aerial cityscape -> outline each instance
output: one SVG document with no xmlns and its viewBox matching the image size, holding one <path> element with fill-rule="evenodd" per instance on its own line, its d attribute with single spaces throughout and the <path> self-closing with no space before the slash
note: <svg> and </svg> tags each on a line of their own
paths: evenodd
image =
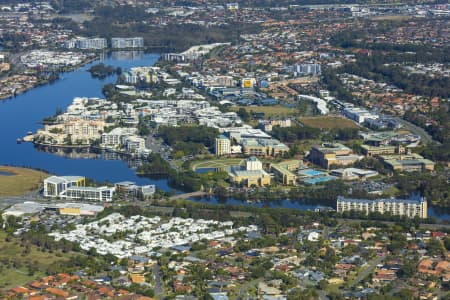
<svg viewBox="0 0 450 300">
<path fill-rule="evenodd" d="M 2 136 L 0 155 L 0 299 L 249 300 L 450 299 L 450 3 L 445 0 L 303 0 L 174 1 L 124 0 L 0 0 L 0 125 Z"/>
</svg>

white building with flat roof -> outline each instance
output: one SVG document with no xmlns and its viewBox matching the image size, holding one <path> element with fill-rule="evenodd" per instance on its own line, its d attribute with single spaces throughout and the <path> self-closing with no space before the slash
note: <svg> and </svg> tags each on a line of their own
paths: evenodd
<svg viewBox="0 0 450 300">
<path fill-rule="evenodd" d="M 337 200 L 337 212 L 361 211 L 367 214 L 372 213 L 378 213 L 382 214 L 389 213 L 398 216 L 405 216 L 411 218 L 417 217 L 422 218 L 427 218 L 427 203 L 424 198 L 417 200 L 389 199 L 377 199 L 373 200 L 363 199 L 352 199 L 339 196 Z"/>
<path fill-rule="evenodd" d="M 112 38 L 111 41 L 111 48 L 116 49 L 122 49 L 139 48 L 143 48 L 144 46 L 144 41 L 143 37 L 133 37 L 131 38 Z"/>
<path fill-rule="evenodd" d="M 115 187 L 108 187 L 104 186 L 100 187 L 86 187 L 86 181 L 85 177 L 79 176 L 52 176 L 44 179 L 44 197 L 51 198 L 68 199 L 73 200 L 104 201 L 108 202 L 111 201 L 115 191 Z"/>
</svg>

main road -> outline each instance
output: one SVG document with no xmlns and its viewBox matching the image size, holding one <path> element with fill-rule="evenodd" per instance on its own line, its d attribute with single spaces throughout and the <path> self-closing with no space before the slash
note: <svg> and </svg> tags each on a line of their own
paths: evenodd
<svg viewBox="0 0 450 300">
<path fill-rule="evenodd" d="M 439 144 L 441 144 L 438 142 L 433 140 L 431 136 L 422 128 L 415 125 L 410 122 L 398 117 L 394 118 L 406 128 L 413 133 L 420 136 L 421 137 L 421 141 L 425 144 L 429 144 L 433 142 L 433 141 Z"/>
</svg>

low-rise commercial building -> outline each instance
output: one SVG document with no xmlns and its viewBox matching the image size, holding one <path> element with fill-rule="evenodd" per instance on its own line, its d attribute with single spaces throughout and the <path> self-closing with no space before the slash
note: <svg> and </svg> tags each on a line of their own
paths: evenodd
<svg viewBox="0 0 450 300">
<path fill-rule="evenodd" d="M 336 176 L 341 178 L 344 180 L 355 180 L 359 179 L 361 180 L 365 180 L 371 177 L 377 176 L 379 174 L 377 171 L 371 170 L 367 170 L 355 168 L 343 168 L 339 169 L 331 170 L 330 175 Z"/>
<path fill-rule="evenodd" d="M 343 113 L 346 117 L 360 124 L 365 122 L 366 120 L 371 119 L 377 119 L 380 117 L 379 116 L 370 112 L 365 109 L 357 107 L 350 106 L 345 108 L 344 107 Z"/>
</svg>

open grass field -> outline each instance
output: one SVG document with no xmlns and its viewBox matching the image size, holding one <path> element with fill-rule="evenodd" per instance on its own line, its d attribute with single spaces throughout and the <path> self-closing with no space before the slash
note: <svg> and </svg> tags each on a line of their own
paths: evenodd
<svg viewBox="0 0 450 300">
<path fill-rule="evenodd" d="M 236 165 L 240 165 L 243 159 L 241 158 L 228 158 L 224 159 L 218 159 L 212 160 L 200 161 L 192 162 L 191 166 L 194 171 L 200 168 L 220 168 L 232 166 Z"/>
<path fill-rule="evenodd" d="M 341 117 L 327 116 L 320 116 L 318 117 L 304 117 L 299 119 L 300 122 L 305 125 L 311 127 L 315 128 L 330 129 L 357 128 L 359 128 L 359 126 L 352 121 Z"/>
<path fill-rule="evenodd" d="M 9 196 L 19 196 L 24 194 L 30 191 L 38 189 L 43 180 L 44 179 L 49 176 L 47 173 L 31 169 L 15 167 L 5 166 L 0 166 L 0 197 Z"/>
<path fill-rule="evenodd" d="M 265 114 L 265 117 L 276 117 L 274 116 L 283 117 L 287 117 L 292 116 L 298 113 L 298 112 L 295 108 L 291 108 L 285 107 L 281 105 L 275 105 L 273 106 L 249 106 L 243 107 L 249 114 L 252 111 L 256 113 L 257 113 L 261 112 Z M 240 107 L 232 107 L 231 109 L 234 111 L 238 111 Z"/>
<path fill-rule="evenodd" d="M 38 278 L 45 276 L 45 270 L 56 262 L 59 261 L 67 261 L 69 254 L 64 254 L 56 251 L 52 253 L 42 252 L 36 247 L 31 245 L 29 248 L 29 253 L 24 253 L 25 247 L 20 244 L 20 240 L 14 237 L 9 241 L 5 241 L 6 233 L 4 232 L 0 232 L 0 289 L 5 289 L 24 284 Z M 30 273 L 29 265 L 34 265 L 34 267 L 37 271 Z"/>
</svg>

